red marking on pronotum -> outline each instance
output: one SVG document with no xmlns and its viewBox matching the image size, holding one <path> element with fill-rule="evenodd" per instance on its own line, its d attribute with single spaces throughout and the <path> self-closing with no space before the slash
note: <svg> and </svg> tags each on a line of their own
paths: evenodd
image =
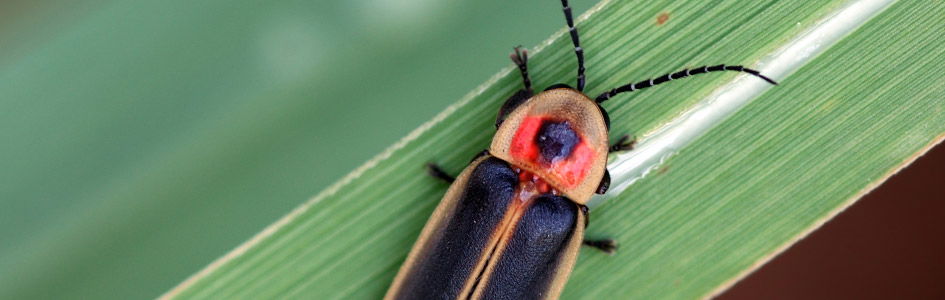
<svg viewBox="0 0 945 300">
<path fill-rule="evenodd" d="M 669 18 L 669 14 L 665 12 L 658 14 L 656 21 L 658 26 L 659 25 L 663 25 Z"/>
<path fill-rule="evenodd" d="M 590 168 L 591 170 L 595 154 L 593 149 L 586 144 L 583 140 L 577 145 L 568 159 L 554 163 L 551 167 L 553 173 L 557 174 L 565 181 L 564 184 L 570 188 L 576 187 L 584 178 Z"/>
<path fill-rule="evenodd" d="M 535 142 L 535 138 L 541 126 L 545 120 L 550 118 L 546 116 L 530 116 L 524 118 L 513 138 L 510 147 L 510 154 L 513 158 L 530 163 L 535 166 L 540 166 L 550 170 L 545 175 L 554 177 L 566 188 L 572 188 L 577 186 L 583 180 L 587 173 L 592 167 L 595 157 L 595 152 L 585 141 L 581 136 L 581 142 L 576 145 L 570 156 L 566 159 L 550 163 L 542 161 L 539 157 L 539 150 L 538 146 Z"/>
<path fill-rule="evenodd" d="M 534 188 L 540 193 L 544 194 L 550 192 L 556 194 L 559 192 L 554 189 L 545 181 L 538 176 L 528 171 L 517 169 L 516 168 L 516 172 L 520 172 L 519 175 L 519 181 L 523 183 L 530 182 L 534 184 Z"/>
<path fill-rule="evenodd" d="M 534 139 L 538 132 L 543 121 L 544 117 L 527 117 L 522 122 L 512 140 L 510 147 L 510 152 L 513 157 L 527 161 L 532 162 L 537 160 L 539 154 L 539 150 L 537 146 L 534 142 Z"/>
</svg>

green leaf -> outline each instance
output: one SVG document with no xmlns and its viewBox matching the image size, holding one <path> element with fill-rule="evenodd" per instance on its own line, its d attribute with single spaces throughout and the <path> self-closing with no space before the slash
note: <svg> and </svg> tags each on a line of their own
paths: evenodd
<svg viewBox="0 0 945 300">
<path fill-rule="evenodd" d="M 623 245 L 615 256 L 583 250 L 563 298 L 693 298 L 711 296 L 760 265 L 846 207 L 942 139 L 945 132 L 945 46 L 945 23 L 940 22 L 945 6 L 932 2 L 905 1 L 892 4 L 873 18 L 856 20 L 859 25 L 823 53 L 803 61 L 795 72 L 730 115 L 718 121 L 626 189 L 592 209 L 588 237 L 613 237 Z M 508 67 L 491 80 L 363 166 L 165 295 L 169 298 L 263 298 L 368 299 L 381 297 L 446 186 L 424 175 L 421 165 L 432 160 L 457 173 L 473 155 L 488 146 L 495 112 L 505 98 L 519 88 L 519 76 Z M 742 63 L 750 68 L 852 4 L 870 1 L 728 1 L 705 4 L 663 0 L 642 5 L 637 1 L 606 1 L 591 9 L 578 24 L 587 56 L 589 94 L 593 95 L 617 85 L 703 64 Z M 604 105 L 612 119 L 611 139 L 627 133 L 638 135 L 642 144 L 659 137 L 663 127 L 692 111 L 721 87 L 734 82 L 736 75 L 704 75 L 613 98 Z M 575 65 L 570 42 L 561 30 L 532 53 L 531 68 L 537 86 L 573 81 Z M 670 18 L 659 26 L 655 18 L 665 12 Z"/>
</svg>

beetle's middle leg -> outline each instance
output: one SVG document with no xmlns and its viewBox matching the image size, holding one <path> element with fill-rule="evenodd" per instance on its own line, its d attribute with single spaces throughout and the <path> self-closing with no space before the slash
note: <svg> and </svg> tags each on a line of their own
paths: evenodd
<svg viewBox="0 0 945 300">
<path fill-rule="evenodd" d="M 426 163 L 426 170 L 429 175 L 435 178 L 439 179 L 448 183 L 453 183 L 457 177 L 451 175 L 447 172 L 440 166 L 434 163 Z M 479 158 L 489 154 L 488 150 L 483 150 L 475 155 L 470 162 L 471 163 Z"/>
<path fill-rule="evenodd" d="M 438 165 L 434 163 L 426 163 L 426 170 L 429 175 L 435 178 L 439 179 L 448 183 L 453 183 L 456 177 L 449 174 Z"/>
<path fill-rule="evenodd" d="M 612 239 L 584 239 L 582 242 L 583 245 L 593 247 L 608 254 L 612 254 L 616 252 L 618 245 L 616 241 Z M 585 224 L 584 223 L 585 229 L 589 223 L 589 211 L 586 205 L 580 205 L 581 212 L 584 216 Z"/>
<path fill-rule="evenodd" d="M 515 63 L 519 70 L 522 77 L 524 88 L 512 95 L 505 101 L 498 114 L 495 125 L 497 129 L 504 120 L 507 115 L 511 113 L 514 109 L 533 96 L 533 91 L 530 78 L 528 73 L 527 64 L 528 58 L 527 51 L 519 46 L 518 45 L 510 55 L 510 59 Z"/>
</svg>

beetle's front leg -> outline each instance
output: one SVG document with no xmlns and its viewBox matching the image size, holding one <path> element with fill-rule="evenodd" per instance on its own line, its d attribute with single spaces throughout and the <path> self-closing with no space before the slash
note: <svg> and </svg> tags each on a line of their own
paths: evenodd
<svg viewBox="0 0 945 300">
<path fill-rule="evenodd" d="M 632 150 L 636 143 L 636 138 L 631 139 L 629 135 L 623 135 L 616 143 L 609 148 L 609 152 L 611 153 L 615 152 Z"/>
<path fill-rule="evenodd" d="M 524 89 L 530 94 L 533 92 L 530 79 L 527 68 L 528 54 L 527 50 L 520 46 L 516 46 L 518 47 L 514 47 L 514 51 L 510 54 L 510 58 L 516 65 L 519 69 L 523 80 Z"/>
</svg>

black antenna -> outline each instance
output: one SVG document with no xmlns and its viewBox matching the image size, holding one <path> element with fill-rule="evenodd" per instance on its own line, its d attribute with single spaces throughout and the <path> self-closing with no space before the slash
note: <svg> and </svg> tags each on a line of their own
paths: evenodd
<svg viewBox="0 0 945 300">
<path fill-rule="evenodd" d="M 601 103 L 620 93 L 636 91 L 637 90 L 650 87 L 673 80 L 687 77 L 693 75 L 712 72 L 723 71 L 735 71 L 747 73 L 762 79 L 774 85 L 779 83 L 763 75 L 758 71 L 740 66 L 728 66 L 721 64 L 713 66 L 704 66 L 691 69 L 687 69 L 674 73 L 667 74 L 651 79 L 629 84 L 612 89 L 596 97 L 596 102 Z"/>
<path fill-rule="evenodd" d="M 568 4 L 567 0 L 562 0 L 563 11 L 565 15 L 570 34 L 571 39 L 573 43 L 578 62 L 577 89 L 579 91 L 583 91 L 585 84 L 585 73 L 583 49 L 580 45 L 577 29 L 575 28 L 570 6 Z"/>
</svg>

